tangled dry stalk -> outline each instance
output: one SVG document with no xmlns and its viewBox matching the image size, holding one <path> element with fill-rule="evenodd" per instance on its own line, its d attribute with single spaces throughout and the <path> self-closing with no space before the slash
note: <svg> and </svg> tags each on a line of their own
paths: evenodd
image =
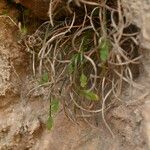
<svg viewBox="0 0 150 150">
<path fill-rule="evenodd" d="M 110 95 L 120 100 L 119 96 L 122 90 L 124 81 L 135 87 L 142 88 L 133 81 L 134 69 L 130 68 L 137 68 L 137 65 L 141 57 L 138 53 L 138 41 L 137 39 L 139 32 L 131 23 L 126 16 L 121 0 L 101 0 L 101 2 L 80 0 L 78 4 L 80 6 L 74 9 L 71 17 L 67 17 L 60 21 L 54 19 L 50 8 L 50 20 L 42 24 L 33 35 L 28 36 L 25 42 L 28 51 L 32 54 L 33 62 L 32 66 L 34 76 L 42 76 L 46 71 L 49 76 L 49 81 L 38 86 L 49 86 L 51 97 L 55 97 L 59 98 L 63 105 L 63 108 L 67 116 L 74 121 L 78 118 L 82 118 L 91 125 L 92 120 L 90 116 L 96 116 L 101 113 L 104 122 L 112 134 L 113 134 L 105 119 L 105 113 L 111 106 L 113 102 L 110 99 Z M 68 5 L 69 9 L 72 10 L 69 6 L 72 1 Z"/>
</svg>

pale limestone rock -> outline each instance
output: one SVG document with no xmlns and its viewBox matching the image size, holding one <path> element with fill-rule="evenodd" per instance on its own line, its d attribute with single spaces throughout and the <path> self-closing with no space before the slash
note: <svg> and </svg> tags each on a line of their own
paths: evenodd
<svg viewBox="0 0 150 150">
<path fill-rule="evenodd" d="M 125 7 L 129 9 L 130 10 L 126 12 L 130 13 L 128 14 L 133 23 L 134 23 L 139 27 L 141 28 L 141 44 L 144 48 L 149 49 L 150 49 L 150 0 L 123 0 L 124 4 Z"/>
</svg>

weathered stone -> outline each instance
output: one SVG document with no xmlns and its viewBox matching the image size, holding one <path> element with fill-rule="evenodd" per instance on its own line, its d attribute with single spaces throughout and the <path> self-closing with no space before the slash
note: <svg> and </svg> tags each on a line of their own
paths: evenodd
<svg viewBox="0 0 150 150">
<path fill-rule="evenodd" d="M 32 10 L 35 15 L 40 18 L 44 20 L 44 19 L 48 19 L 48 14 L 49 4 L 50 0 L 15 0 L 16 3 L 19 3 L 31 10 Z"/>
<path fill-rule="evenodd" d="M 133 23 L 135 23 L 139 28 L 140 26 L 141 32 L 141 45 L 145 48 L 150 49 L 150 26 L 149 28 L 150 22 L 150 0 L 123 0 L 123 1 L 125 5 L 129 10 L 128 12 L 131 19 Z"/>
</svg>

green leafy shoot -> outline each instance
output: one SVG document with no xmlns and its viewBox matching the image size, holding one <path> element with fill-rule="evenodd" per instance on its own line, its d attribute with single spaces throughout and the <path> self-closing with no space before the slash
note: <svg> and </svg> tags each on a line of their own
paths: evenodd
<svg viewBox="0 0 150 150">
<path fill-rule="evenodd" d="M 23 12 L 24 17 L 25 16 L 29 16 L 30 14 L 30 10 L 29 9 L 25 9 Z"/>
<path fill-rule="evenodd" d="M 80 77 L 80 86 L 83 88 L 85 88 L 87 85 L 88 80 L 86 75 L 83 73 L 82 73 Z"/>
<path fill-rule="evenodd" d="M 7 16 L 8 14 L 8 9 L 7 11 L 6 9 L 2 11 L 2 15 L 3 15 Z"/>
<path fill-rule="evenodd" d="M 81 53 L 76 53 L 78 54 L 75 54 L 72 58 L 70 63 L 68 67 L 69 73 L 71 74 L 76 71 L 78 65 L 83 61 L 83 57 Z"/>
<path fill-rule="evenodd" d="M 48 82 L 49 80 L 49 76 L 47 72 L 45 72 L 42 76 L 40 82 L 40 84 L 43 84 Z"/>
<path fill-rule="evenodd" d="M 52 98 L 50 106 L 50 111 L 49 109 L 50 113 L 49 111 L 49 117 L 47 121 L 47 129 L 50 130 L 51 130 L 52 126 L 53 127 L 54 122 L 53 118 L 54 120 L 54 116 L 53 115 L 58 112 L 60 103 L 59 104 L 59 100 L 55 98 Z"/>
<path fill-rule="evenodd" d="M 99 16 L 99 8 L 97 6 L 97 10 L 96 8 L 94 12 L 93 13 L 94 18 L 95 17 Z"/>
<path fill-rule="evenodd" d="M 53 119 L 50 115 L 47 121 L 47 129 L 50 130 L 51 130 L 52 126 L 53 128 L 53 123 L 54 123 Z"/>
<path fill-rule="evenodd" d="M 90 46 L 92 46 L 90 44 L 92 36 L 90 35 L 92 35 L 90 31 L 88 31 L 84 33 L 82 40 L 81 52 L 86 52 L 90 50 Z"/>
<path fill-rule="evenodd" d="M 92 91 L 87 90 L 83 90 L 82 92 L 81 90 L 81 95 L 83 96 L 88 100 L 94 101 L 98 101 L 99 100 L 99 96 Z"/>
<path fill-rule="evenodd" d="M 99 42 L 99 50 L 100 58 L 102 62 L 106 62 L 107 58 L 108 59 L 110 47 L 111 45 L 109 40 L 105 38 L 102 38 Z"/>
<path fill-rule="evenodd" d="M 58 99 L 54 98 L 51 102 L 51 111 L 52 115 L 53 113 L 57 113 L 59 109 L 60 103 Z"/>
<path fill-rule="evenodd" d="M 28 30 L 26 26 L 22 26 L 21 29 L 21 33 L 22 35 L 26 35 L 28 32 Z"/>
</svg>

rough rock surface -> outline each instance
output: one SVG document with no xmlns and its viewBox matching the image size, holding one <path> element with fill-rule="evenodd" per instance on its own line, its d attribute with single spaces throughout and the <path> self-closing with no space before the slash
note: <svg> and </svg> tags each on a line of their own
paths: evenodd
<svg viewBox="0 0 150 150">
<path fill-rule="evenodd" d="M 68 120 L 61 111 L 55 118 L 55 125 L 50 133 L 46 128 L 45 125 L 48 115 L 49 105 L 49 100 L 47 99 L 45 91 L 42 88 L 36 89 L 30 96 L 29 91 L 39 85 L 32 77 L 29 65 L 29 56 L 22 45 L 18 41 L 18 36 L 20 37 L 17 26 L 7 17 L 0 17 L 0 91 L 0 150 L 133 150 L 131 149 L 140 150 L 147 150 L 150 142 L 150 119 L 149 115 L 150 101 L 150 95 L 149 91 L 150 87 L 150 50 L 141 50 L 143 54 L 142 73 L 136 82 L 142 85 L 142 89 L 134 89 L 131 97 L 130 89 L 127 89 L 122 96 L 123 102 L 118 103 L 107 113 L 106 119 L 112 130 L 116 138 L 112 138 L 112 137 L 102 120 L 101 121 L 99 127 L 93 128 L 82 122 L 78 125 L 75 124 Z M 146 0 L 141 2 L 140 0 L 132 0 L 127 2 L 132 9 L 134 21 L 138 26 L 142 28 L 143 37 L 142 41 L 146 42 L 144 31 L 145 30 L 149 40 L 150 36 L 147 30 L 147 25 L 149 20 L 145 18 L 145 24 L 138 20 L 143 19 L 148 15 L 144 7 L 150 6 Z M 5 1 L 1 0 L 0 3 L 0 15 L 7 7 Z M 140 14 L 138 10 L 139 6 L 145 13 Z M 9 15 L 17 13 L 12 10 Z M 150 46 L 143 44 L 146 48 L 150 49 Z"/>
<path fill-rule="evenodd" d="M 18 31 L 18 27 L 14 23 L 12 19 L 16 20 L 15 19 L 17 12 L 13 10 L 7 12 L 12 17 L 10 18 L 3 14 L 3 12 L 10 8 L 6 5 L 6 1 L 0 1 L 0 59 L 0 150 L 21 150 L 28 149 L 34 144 L 35 140 L 41 133 L 41 127 L 42 125 L 40 120 L 40 116 L 47 114 L 45 109 L 46 109 L 48 105 L 47 101 L 43 101 L 43 103 L 39 104 L 40 96 L 35 101 L 30 98 L 31 101 L 28 103 L 26 100 L 26 96 L 28 88 L 26 87 L 33 88 L 29 86 L 34 84 L 30 84 L 32 80 L 28 78 L 28 57 L 22 45 L 18 43 L 20 36 Z"/>
<path fill-rule="evenodd" d="M 140 40 L 141 42 L 141 46 L 148 50 L 142 51 L 142 54 L 144 54 L 143 62 L 144 66 L 143 66 L 145 71 L 146 77 L 145 79 L 144 76 L 141 80 L 142 83 L 142 80 L 145 81 L 145 89 L 149 91 L 150 87 L 150 60 L 149 62 L 150 54 L 150 26 L 149 28 L 150 22 L 150 0 L 142 0 L 144 1 L 138 0 L 133 0 L 127 1 L 129 0 L 123 0 L 125 4 L 125 6 L 129 8 L 130 12 L 132 12 L 133 13 L 129 14 L 131 18 L 131 19 L 137 26 L 141 28 L 141 36 Z M 149 149 L 150 147 L 150 114 L 149 116 L 150 110 L 150 97 L 149 95 L 146 99 L 145 97 L 145 104 L 143 110 L 144 119 L 145 125 L 145 132 L 147 136 L 147 141 L 149 144 Z"/>
<path fill-rule="evenodd" d="M 21 4 L 27 8 L 33 11 L 34 14 L 38 17 L 42 19 L 48 19 L 48 12 L 49 4 L 50 0 L 15 0 L 16 3 L 20 3 Z"/>
<path fill-rule="evenodd" d="M 149 26 L 150 22 L 150 0 L 133 0 L 127 1 L 129 0 L 123 0 L 123 1 L 125 5 L 125 7 L 127 7 L 129 11 L 126 12 L 129 12 L 130 19 L 139 27 L 140 27 L 142 32 L 140 33 L 142 33 L 141 38 L 141 43 L 144 48 L 150 49 L 150 30 Z"/>
</svg>

